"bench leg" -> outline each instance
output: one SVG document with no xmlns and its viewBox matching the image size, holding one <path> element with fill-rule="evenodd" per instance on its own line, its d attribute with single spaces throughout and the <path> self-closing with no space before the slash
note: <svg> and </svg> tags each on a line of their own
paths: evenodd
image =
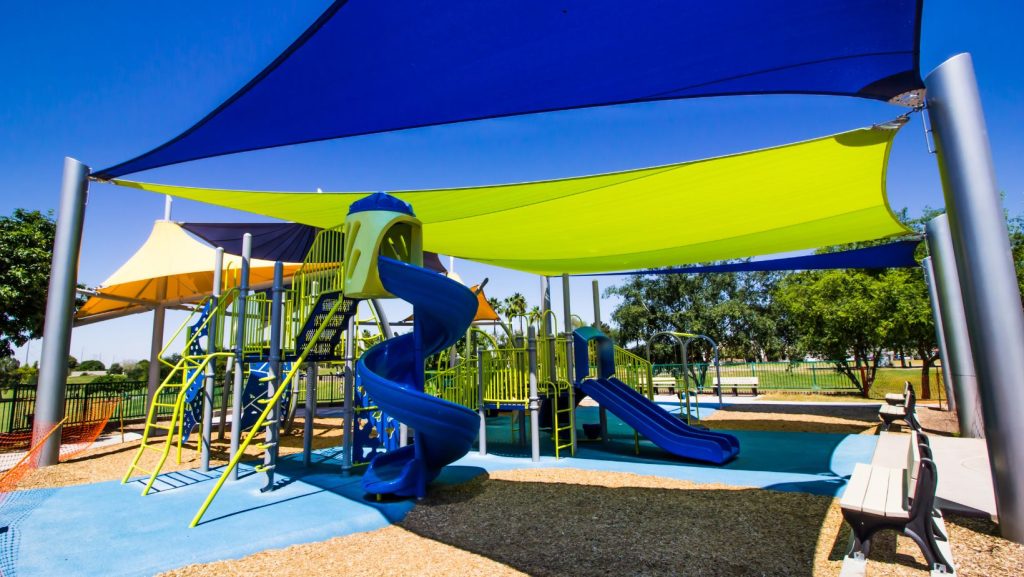
<svg viewBox="0 0 1024 577">
<path fill-rule="evenodd" d="M 758 391 L 757 387 L 753 387 L 752 389 L 752 393 L 754 397 L 758 396 Z"/>
<path fill-rule="evenodd" d="M 930 568 L 941 572 L 954 573 L 954 568 L 950 559 L 946 559 L 938 545 L 934 529 L 934 521 L 930 513 L 917 519 L 912 519 L 905 527 L 903 533 L 915 541 L 921 550 Z"/>
<path fill-rule="evenodd" d="M 875 531 L 861 522 L 853 521 L 847 518 L 847 522 L 851 528 L 851 536 L 850 549 L 847 554 L 848 557 L 865 559 L 870 555 L 871 541 L 871 537 Z"/>
</svg>

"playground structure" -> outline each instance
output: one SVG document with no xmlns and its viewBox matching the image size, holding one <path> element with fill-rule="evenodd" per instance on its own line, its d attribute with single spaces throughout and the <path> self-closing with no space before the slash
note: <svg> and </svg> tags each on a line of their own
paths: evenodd
<svg viewBox="0 0 1024 577">
<path fill-rule="evenodd" d="M 215 291 L 182 325 L 184 350 L 154 395 L 141 444 L 122 482 L 140 473 L 147 476 L 142 495 L 148 494 L 173 449 L 180 463 L 183 446 L 198 426 L 203 467 L 209 467 L 209 449 L 214 423 L 211 399 L 216 362 L 228 360 L 235 386 L 231 423 L 233 457 L 191 524 L 195 527 L 226 481 L 235 478 L 245 450 L 255 442 L 265 455 L 254 471 L 266 475 L 264 490 L 273 490 L 281 428 L 295 412 L 299 369 L 305 367 L 307 415 L 314 415 L 317 366 L 339 366 L 345 377 L 343 472 L 368 465 L 363 481 L 367 493 L 422 497 L 439 468 L 466 453 L 480 433 L 479 450 L 486 453 L 486 414 L 507 410 L 518 416 L 520 436 L 525 439 L 525 418 L 529 417 L 534 459 L 539 459 L 540 427 L 549 427 L 556 458 L 576 450 L 575 408 L 584 394 L 599 395 L 588 382 L 592 376 L 630 393 L 609 409 L 673 454 L 720 464 L 739 452 L 735 438 L 687 430 L 692 441 L 669 440 L 662 429 L 687 427 L 654 405 L 650 362 L 616 346 L 598 330 L 583 326 L 571 333 L 535 335 L 536 328 L 549 329 L 548 320 L 557 320 L 553 312 L 526 317 L 527 337 L 505 326 L 505 343 L 471 325 L 479 297 L 458 283 L 423 268 L 420 226 L 408 204 L 380 193 L 353 205 L 344 225 L 320 232 L 289 287 L 283 287 L 280 262 L 276 264 L 273 287 L 257 293 L 247 290 L 248 256 L 234 277 L 238 285 L 222 293 L 222 276 L 215 273 Z M 414 331 L 392 339 L 376 299 L 400 296 L 414 304 Z M 727 440 L 721 455 L 679 448 L 710 437 Z M 439 353 L 439 364 L 452 364 L 427 377 L 423 370 L 429 357 Z M 304 420 L 304 460 L 308 466 L 313 418 Z M 370 303 L 371 319 L 356 320 L 360 302 Z M 456 359 L 453 345 L 465 335 L 467 354 Z M 354 327 L 376 324 L 377 334 L 360 335 Z M 141 462 L 153 452 L 157 461 L 147 469 Z M 414 443 L 407 445 L 405 426 L 415 431 Z"/>
</svg>

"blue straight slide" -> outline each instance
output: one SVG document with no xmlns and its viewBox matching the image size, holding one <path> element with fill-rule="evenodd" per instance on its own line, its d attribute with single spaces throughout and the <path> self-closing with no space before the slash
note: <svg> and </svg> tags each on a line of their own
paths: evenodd
<svg viewBox="0 0 1024 577">
<path fill-rule="evenodd" d="M 450 346 L 466 333 L 477 311 L 477 297 L 466 287 L 436 272 L 379 256 L 378 270 L 384 289 L 414 306 L 414 332 L 379 343 L 362 355 L 356 366 L 357 379 L 383 412 L 415 430 L 414 444 L 374 457 L 362 479 L 362 486 L 367 493 L 423 498 L 427 485 L 437 477 L 443 467 L 468 453 L 479 432 L 479 415 L 474 411 L 424 393 L 424 362 L 427 357 Z"/>
<path fill-rule="evenodd" d="M 728 434 L 711 432 L 692 427 L 614 377 L 603 379 L 587 379 L 580 385 L 584 392 L 662 449 L 680 457 L 717 464 L 724 464 L 739 454 L 739 443 L 736 437 Z"/>
</svg>

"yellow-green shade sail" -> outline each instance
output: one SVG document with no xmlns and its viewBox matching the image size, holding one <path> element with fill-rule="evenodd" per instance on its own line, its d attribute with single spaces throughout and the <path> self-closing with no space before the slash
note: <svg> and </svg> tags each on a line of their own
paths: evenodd
<svg viewBox="0 0 1024 577">
<path fill-rule="evenodd" d="M 887 160 L 899 123 L 890 123 L 783 146 L 715 158 L 630 171 L 548 181 L 465 188 L 389 192 L 411 204 L 424 225 L 424 249 L 526 272 L 546 274 L 607 272 L 757 256 L 881 238 L 909 232 L 895 218 L 886 202 L 885 179 Z M 320 227 L 341 225 L 350 204 L 369 193 L 262 192 L 197 188 L 114 180 L 116 184 Z"/>
</svg>

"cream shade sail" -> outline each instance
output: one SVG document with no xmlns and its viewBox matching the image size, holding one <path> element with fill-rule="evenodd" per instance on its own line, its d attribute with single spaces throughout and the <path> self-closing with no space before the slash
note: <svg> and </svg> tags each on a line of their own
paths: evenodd
<svg viewBox="0 0 1024 577">
<path fill-rule="evenodd" d="M 194 238 L 173 221 L 156 221 L 148 238 L 135 254 L 98 287 L 99 296 L 92 296 L 75 316 L 79 319 L 136 308 L 140 305 L 175 304 L 198 301 L 212 293 L 215 249 Z M 250 286 L 258 286 L 272 282 L 274 262 L 252 258 L 250 262 Z M 230 278 L 240 270 L 241 257 L 224 254 L 225 285 L 230 288 L 238 283 Z M 285 277 L 290 277 L 301 265 L 287 262 L 284 266 Z"/>
</svg>

